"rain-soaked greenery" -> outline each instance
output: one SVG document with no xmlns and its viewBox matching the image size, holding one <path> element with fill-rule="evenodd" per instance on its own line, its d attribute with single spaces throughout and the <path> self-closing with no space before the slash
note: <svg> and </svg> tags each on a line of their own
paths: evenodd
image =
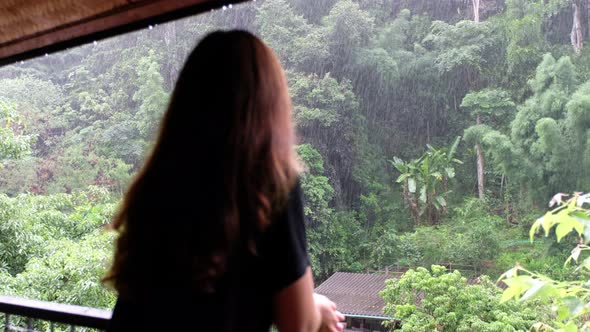
<svg viewBox="0 0 590 332">
<path fill-rule="evenodd" d="M 114 235 L 103 230 L 133 175 L 138 171 L 148 151 L 185 56 L 203 35 L 215 29 L 243 28 L 255 33 L 273 48 L 287 71 L 300 143 L 298 151 L 307 168 L 302 177 L 309 246 L 316 282 L 321 282 L 336 271 L 413 270 L 403 281 L 418 283 L 425 295 L 430 287 L 448 284 L 449 291 L 432 300 L 437 310 L 392 292 L 412 293 L 400 285 L 385 294 L 388 313 L 405 317 L 407 331 L 524 331 L 536 321 L 558 319 L 545 302 L 500 303 L 500 291 L 483 274 L 494 280 L 516 263 L 560 281 L 586 280 L 583 274 L 563 263 L 577 238 L 571 234 L 558 243 L 544 239 L 528 242 L 528 230 L 556 192 L 590 191 L 590 49 L 583 44 L 590 35 L 590 0 L 260 0 L 161 25 L 150 26 L 140 31 L 0 68 L 0 293 L 105 308 L 112 307 L 116 294 L 102 287 L 99 280 L 109 263 Z M 426 271 L 432 264 L 457 267 L 469 282 L 435 268 Z M 474 311 L 464 303 L 488 307 Z M 461 299 L 455 308 L 447 298 Z"/>
</svg>

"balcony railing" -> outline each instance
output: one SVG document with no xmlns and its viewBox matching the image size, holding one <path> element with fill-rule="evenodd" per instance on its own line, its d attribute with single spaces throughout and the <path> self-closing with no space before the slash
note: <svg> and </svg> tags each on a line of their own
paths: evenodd
<svg viewBox="0 0 590 332">
<path fill-rule="evenodd" d="M 73 332 L 78 331 L 102 331 L 106 330 L 111 316 L 111 311 L 72 305 L 25 299 L 14 297 L 4 296 L 0 296 L 0 332 L 25 331 L 29 332 L 40 331 L 69 331 Z"/>
</svg>

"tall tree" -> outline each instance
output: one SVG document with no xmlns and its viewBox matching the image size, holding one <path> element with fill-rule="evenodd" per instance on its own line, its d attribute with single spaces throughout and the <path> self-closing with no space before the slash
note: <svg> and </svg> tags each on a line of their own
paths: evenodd
<svg viewBox="0 0 590 332">
<path fill-rule="evenodd" d="M 508 118 L 512 117 L 515 105 L 510 99 L 509 94 L 505 91 L 493 89 L 485 89 L 478 92 L 472 92 L 466 95 L 461 103 L 461 107 L 471 112 L 472 116 L 475 117 L 475 126 L 481 126 L 483 117 L 491 122 L 495 119 Z M 476 138 L 475 144 L 477 163 L 477 173 L 478 195 L 480 199 L 484 198 L 485 194 L 484 153 L 481 140 Z"/>
<path fill-rule="evenodd" d="M 259 8 L 256 20 L 256 25 L 261 36 L 273 49 L 284 64 L 291 65 L 291 54 L 297 53 L 297 41 L 301 38 L 307 36 L 310 30 L 310 26 L 302 15 L 298 15 L 286 0 L 270 0 L 264 2 Z"/>
<path fill-rule="evenodd" d="M 437 48 L 438 54 L 436 61 L 442 73 L 457 74 L 459 79 L 463 79 L 465 90 L 477 89 L 485 83 L 484 79 L 482 74 L 485 72 L 484 62 L 493 63 L 493 61 L 487 61 L 487 59 L 493 59 L 495 50 L 492 48 L 496 44 L 496 40 L 493 36 L 493 28 L 487 22 L 481 23 L 469 21 L 462 21 L 453 26 L 443 22 L 437 22 L 433 23 L 432 33 L 424 39 Z M 476 143 L 475 147 L 477 158 L 478 190 L 479 197 L 483 199 L 485 190 L 484 185 L 484 158 L 483 151 L 479 143 Z M 476 124 L 481 124 L 480 116 L 476 116 Z"/>
<path fill-rule="evenodd" d="M 150 51 L 148 56 L 143 57 L 139 62 L 137 69 L 138 77 L 142 83 L 133 96 L 133 100 L 139 103 L 139 109 L 137 113 L 139 130 L 146 139 L 151 139 L 154 135 L 159 123 L 160 117 L 164 113 L 168 95 L 164 89 L 164 80 L 160 72 L 160 67 L 154 52 Z"/>
<path fill-rule="evenodd" d="M 353 198 L 345 194 L 349 192 L 348 187 L 354 182 L 352 171 L 358 159 L 357 140 L 357 132 L 361 119 L 357 98 L 353 92 L 351 82 L 347 80 L 339 82 L 329 74 L 322 76 L 315 74 L 307 75 L 294 72 L 288 74 L 294 106 L 294 116 L 297 128 L 304 143 L 310 143 L 320 152 L 323 157 L 327 174 L 335 191 L 333 203 L 337 206 L 348 206 L 352 204 Z"/>
</svg>

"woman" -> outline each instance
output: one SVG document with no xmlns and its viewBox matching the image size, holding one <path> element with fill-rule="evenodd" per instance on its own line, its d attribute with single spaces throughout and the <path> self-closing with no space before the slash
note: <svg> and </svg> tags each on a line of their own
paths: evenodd
<svg viewBox="0 0 590 332">
<path fill-rule="evenodd" d="M 306 249 L 300 186 L 298 182 L 298 168 L 294 149 L 295 137 L 291 117 L 291 105 L 284 73 L 277 59 L 269 48 L 247 31 L 214 32 L 204 38 L 190 55 L 179 77 L 152 154 L 126 195 L 123 206 L 112 224 L 120 233 L 112 268 L 105 280 L 113 285 L 119 294 L 109 331 L 268 331 L 272 322 L 281 331 L 342 331 L 342 316 L 331 301 L 313 293 L 313 280 Z"/>
</svg>

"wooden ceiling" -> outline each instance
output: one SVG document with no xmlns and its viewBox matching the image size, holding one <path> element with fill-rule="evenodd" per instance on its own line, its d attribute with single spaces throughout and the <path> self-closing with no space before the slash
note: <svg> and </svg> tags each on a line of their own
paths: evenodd
<svg viewBox="0 0 590 332">
<path fill-rule="evenodd" d="M 231 3 L 243 2 L 247 0 L 84 0 L 0 0 L 0 65 L 9 63 L 108 37 L 142 28 L 150 24 L 160 23 L 194 14 Z"/>
</svg>

